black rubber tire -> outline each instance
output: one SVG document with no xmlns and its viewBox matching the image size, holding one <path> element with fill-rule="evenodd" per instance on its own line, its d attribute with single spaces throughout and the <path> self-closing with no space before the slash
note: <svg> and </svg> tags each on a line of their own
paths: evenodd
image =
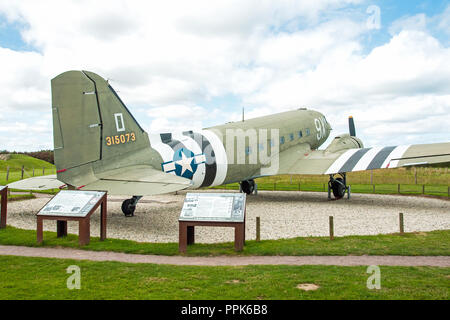
<svg viewBox="0 0 450 320">
<path fill-rule="evenodd" d="M 241 188 L 243 192 L 249 195 L 253 193 L 255 189 L 255 184 L 254 180 L 246 180 L 241 182 Z"/>
<path fill-rule="evenodd" d="M 340 199 L 344 197 L 346 189 L 344 184 L 344 180 L 342 178 L 338 178 L 333 181 L 331 185 L 334 197 L 337 199 Z"/>
<path fill-rule="evenodd" d="M 126 217 L 130 217 L 134 216 L 134 212 L 136 208 L 136 206 L 132 205 L 133 201 L 133 199 L 128 199 L 124 201 L 123 202 L 121 207 L 122 211 Z"/>
</svg>

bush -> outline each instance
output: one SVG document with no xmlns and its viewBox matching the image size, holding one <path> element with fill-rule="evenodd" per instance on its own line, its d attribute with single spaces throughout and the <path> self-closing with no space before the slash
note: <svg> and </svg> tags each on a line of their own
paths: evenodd
<svg viewBox="0 0 450 320">
<path fill-rule="evenodd" d="M 54 155 L 53 150 L 40 150 L 42 151 L 32 152 L 24 152 L 23 154 L 36 158 L 42 160 L 46 161 L 50 163 L 54 164 Z"/>
<path fill-rule="evenodd" d="M 2 150 L 1 152 L 0 150 L 0 154 L 23 154 L 38 159 L 54 164 L 54 154 L 53 150 L 44 150 L 33 152 L 15 152 L 17 151 L 10 152 L 6 150 Z"/>
</svg>

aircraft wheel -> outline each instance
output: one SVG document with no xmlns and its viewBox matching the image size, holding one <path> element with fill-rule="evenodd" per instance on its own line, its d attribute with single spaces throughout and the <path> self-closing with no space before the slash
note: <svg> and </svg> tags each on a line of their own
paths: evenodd
<svg viewBox="0 0 450 320">
<path fill-rule="evenodd" d="M 252 194 L 255 190 L 255 184 L 254 180 L 246 180 L 241 182 L 241 187 L 242 191 L 246 193 L 247 194 Z"/>
<path fill-rule="evenodd" d="M 331 182 L 331 186 L 333 193 L 333 194 L 336 199 L 340 199 L 344 197 L 346 189 L 346 187 L 342 178 L 338 178 Z"/>
<path fill-rule="evenodd" d="M 128 199 L 124 201 L 123 202 L 121 207 L 122 211 L 126 217 L 130 217 L 134 216 L 134 212 L 136 208 L 136 206 L 132 203 L 134 203 L 134 199 Z"/>
</svg>

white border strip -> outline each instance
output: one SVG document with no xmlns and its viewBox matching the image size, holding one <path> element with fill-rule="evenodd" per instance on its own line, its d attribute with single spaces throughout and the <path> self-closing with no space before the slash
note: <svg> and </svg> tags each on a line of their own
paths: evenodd
<svg viewBox="0 0 450 320">
<path fill-rule="evenodd" d="M 334 174 L 339 173 L 338 171 L 342 168 L 344 164 L 348 161 L 351 156 L 361 149 L 351 149 L 349 150 L 348 150 L 338 158 L 333 163 L 328 169 L 325 173 L 326 174 Z"/>
<path fill-rule="evenodd" d="M 160 134 L 149 134 L 150 146 L 158 152 L 161 156 L 163 160 L 163 162 L 168 162 L 173 160 L 174 152 L 172 148 L 168 145 L 162 142 Z"/>
<path fill-rule="evenodd" d="M 377 147 L 369 150 L 359 161 L 352 171 L 362 171 L 366 170 L 372 161 L 383 148 L 381 147 Z"/>
<path fill-rule="evenodd" d="M 412 145 L 407 145 L 405 146 L 399 146 L 395 148 L 383 165 L 382 168 L 395 168 L 398 167 L 398 164 L 402 157 L 410 147 Z"/>
</svg>

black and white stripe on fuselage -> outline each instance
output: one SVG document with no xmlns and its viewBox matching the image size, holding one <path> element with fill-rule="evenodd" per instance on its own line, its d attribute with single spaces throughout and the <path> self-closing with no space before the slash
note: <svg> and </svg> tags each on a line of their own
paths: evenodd
<svg viewBox="0 0 450 320">
<path fill-rule="evenodd" d="M 387 168 L 397 168 L 399 161 L 408 149 L 409 149 L 410 145 L 406 146 L 386 147 L 355 149 L 350 149 L 340 156 L 328 169 L 324 174 L 332 174 L 356 171 Z"/>
<path fill-rule="evenodd" d="M 221 139 L 213 132 L 209 130 L 202 130 L 200 131 L 190 131 L 155 134 L 149 134 L 151 146 L 154 149 L 160 154 L 163 160 L 161 167 L 162 171 L 180 176 L 192 180 L 192 188 L 222 185 L 227 175 L 227 156 Z"/>
</svg>

